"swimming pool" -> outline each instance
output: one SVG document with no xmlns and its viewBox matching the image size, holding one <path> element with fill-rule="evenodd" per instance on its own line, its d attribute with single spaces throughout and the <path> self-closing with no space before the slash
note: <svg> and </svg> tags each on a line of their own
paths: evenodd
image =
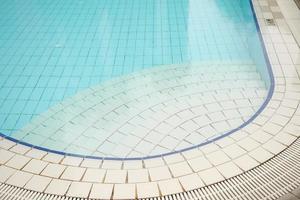
<svg viewBox="0 0 300 200">
<path fill-rule="evenodd" d="M 140 1 L 136 0 L 68 1 L 38 1 L 32 0 L 28 2 L 1 2 L 0 35 L 0 132 L 8 136 L 33 145 L 62 152 L 92 156 L 131 158 L 153 156 L 178 151 L 212 141 L 231 132 L 252 118 L 265 102 L 270 84 L 270 79 L 266 62 L 250 3 L 244 0 L 218 0 L 214 1 L 202 0 L 168 0 L 164 1 L 152 0 Z"/>
</svg>

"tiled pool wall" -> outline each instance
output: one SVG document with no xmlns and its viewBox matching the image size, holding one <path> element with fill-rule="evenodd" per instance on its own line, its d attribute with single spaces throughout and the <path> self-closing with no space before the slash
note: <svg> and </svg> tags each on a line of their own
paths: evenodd
<svg viewBox="0 0 300 200">
<path fill-rule="evenodd" d="M 34 117 L 45 111 L 52 106 L 82 90 L 112 78 L 154 66 L 161 65 L 216 61 L 238 63 L 245 63 L 255 61 L 264 77 L 267 77 L 264 71 L 264 65 L 256 48 L 260 48 L 258 44 L 253 46 L 257 41 L 252 15 L 248 1 L 239 0 L 235 1 L 208 1 L 182 0 L 178 1 L 170 0 L 161 2 L 155 1 L 91 1 L 87 2 L 81 1 L 74 4 L 70 1 L 47 1 L 42 5 L 34 0 L 30 3 L 16 3 L 2 2 L 1 7 L 2 18 L 0 22 L 2 27 L 1 32 L 0 62 L 1 66 L 0 97 L 0 131 L 5 134 L 10 134 L 22 127 Z M 244 24 L 248 24 L 245 30 Z M 42 11 L 43 17 L 39 16 Z M 83 22 L 88 19 L 88 23 Z M 204 10 L 203 5 L 207 6 Z M 249 51 L 247 46 L 251 47 Z"/>
</svg>

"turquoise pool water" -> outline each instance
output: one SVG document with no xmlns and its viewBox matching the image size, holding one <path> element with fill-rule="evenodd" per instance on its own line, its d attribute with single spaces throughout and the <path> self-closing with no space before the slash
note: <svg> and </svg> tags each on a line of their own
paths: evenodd
<svg viewBox="0 0 300 200">
<path fill-rule="evenodd" d="M 73 1 L 69 0 L 49 0 L 41 1 L 37 0 L 19 1 L 14 0 L 8 1 L 0 0 L 0 132 L 9 135 L 23 127 L 36 116 L 45 111 L 50 107 L 84 89 L 108 80 L 158 65 L 181 64 L 205 62 L 243 64 L 254 63 L 267 83 L 266 65 L 250 5 L 249 0 L 102 0 Z"/>
</svg>

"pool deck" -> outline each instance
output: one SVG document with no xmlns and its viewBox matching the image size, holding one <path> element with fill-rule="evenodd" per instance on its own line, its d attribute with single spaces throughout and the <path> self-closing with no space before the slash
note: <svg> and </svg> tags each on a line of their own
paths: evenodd
<svg viewBox="0 0 300 200">
<path fill-rule="evenodd" d="M 294 38 L 289 25 L 289 19 L 286 20 L 275 0 L 253 0 L 254 6 L 274 76 L 275 82 L 274 92 L 270 101 L 264 109 L 251 123 L 228 136 L 201 147 L 175 154 L 150 159 L 138 160 L 104 160 L 67 156 L 51 153 L 15 143 L 4 138 L 0 138 L 0 199 L 17 199 L 21 196 L 27 199 L 73 199 L 73 197 L 96 199 L 134 199 L 138 198 L 173 199 L 276 199 L 300 186 L 300 71 L 300 50 L 295 38 L 299 37 L 296 32 Z M 275 25 L 267 25 L 265 19 L 275 19 Z"/>
</svg>

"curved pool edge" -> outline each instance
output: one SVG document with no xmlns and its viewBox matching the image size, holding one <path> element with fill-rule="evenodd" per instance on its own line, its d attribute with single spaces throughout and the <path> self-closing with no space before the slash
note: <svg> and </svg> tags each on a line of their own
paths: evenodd
<svg viewBox="0 0 300 200">
<path fill-rule="evenodd" d="M 274 92 L 275 84 L 274 76 L 265 45 L 263 40 L 261 31 L 258 22 L 253 5 L 252 1 L 249 0 L 252 14 L 255 24 L 257 32 L 263 52 L 265 60 L 269 78 L 270 83 L 267 94 L 266 98 L 262 104 L 254 114 L 247 120 L 239 126 L 219 136 L 202 143 L 185 148 L 179 150 L 161 154 L 148 156 L 138 157 L 128 157 L 124 158 L 120 157 L 113 157 L 89 156 L 80 154 L 72 153 L 46 148 L 42 146 L 34 145 L 6 135 L 0 132 L 0 136 L 9 140 L 13 142 L 21 144 L 31 148 L 33 148 L 51 153 L 67 156 L 79 157 L 84 158 L 104 160 L 142 160 L 162 157 L 171 155 L 191 150 L 195 148 L 198 148 L 217 141 L 234 133 L 240 130 L 250 124 L 264 110 L 270 101 Z"/>
</svg>

